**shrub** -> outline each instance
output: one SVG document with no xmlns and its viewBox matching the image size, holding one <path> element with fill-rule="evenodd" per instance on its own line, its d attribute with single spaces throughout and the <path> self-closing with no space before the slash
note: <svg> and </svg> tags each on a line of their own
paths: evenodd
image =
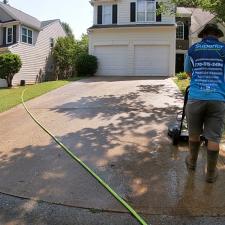
<svg viewBox="0 0 225 225">
<path fill-rule="evenodd" d="M 188 79 L 188 74 L 185 72 L 181 72 L 177 74 L 176 73 L 176 77 L 179 79 L 177 80 L 183 80 Z"/>
<path fill-rule="evenodd" d="M 62 37 L 58 38 L 53 50 L 53 56 L 55 64 L 55 79 L 67 79 L 75 74 L 76 69 L 75 67 L 76 61 L 79 57 L 79 56 L 84 54 L 88 55 L 88 36 L 87 34 L 83 34 L 81 40 L 75 40 L 73 36 Z"/>
<path fill-rule="evenodd" d="M 95 56 L 86 54 L 81 54 L 76 60 L 75 64 L 76 70 L 79 76 L 80 75 L 94 75 L 96 72 L 98 67 L 97 62 L 97 58 Z"/>
<path fill-rule="evenodd" d="M 55 63 L 56 71 L 55 69 L 56 76 L 56 80 L 61 79 L 66 79 L 72 76 L 74 69 L 74 64 L 73 60 L 75 52 L 75 41 L 73 38 L 69 37 L 59 37 L 57 41 L 55 46 L 53 50 L 53 55 Z"/>
<path fill-rule="evenodd" d="M 10 53 L 3 53 L 5 54 L 0 54 L 0 78 L 5 79 L 6 79 L 8 86 L 8 87 L 12 87 L 12 80 L 15 74 L 18 73 L 21 68 L 22 64 L 21 60 L 19 55 L 14 54 Z"/>
</svg>

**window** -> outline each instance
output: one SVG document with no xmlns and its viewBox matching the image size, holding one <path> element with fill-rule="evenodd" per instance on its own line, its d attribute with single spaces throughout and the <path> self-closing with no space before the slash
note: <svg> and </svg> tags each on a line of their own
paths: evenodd
<svg viewBox="0 0 225 225">
<path fill-rule="evenodd" d="M 30 44 L 33 44 L 33 31 L 27 28 L 23 27 L 22 28 L 22 42 Z"/>
<path fill-rule="evenodd" d="M 50 38 L 50 48 L 53 48 L 54 46 L 54 38 Z"/>
<path fill-rule="evenodd" d="M 156 4 L 155 0 L 137 0 L 137 21 L 140 22 L 155 22 L 156 20 Z"/>
<path fill-rule="evenodd" d="M 184 23 L 180 21 L 177 22 L 176 37 L 177 39 L 184 40 Z"/>
<path fill-rule="evenodd" d="M 103 24 L 112 24 L 112 5 L 104 5 L 103 8 Z"/>
<path fill-rule="evenodd" d="M 13 42 L 13 27 L 10 27 L 6 28 L 6 44 L 12 44 Z"/>
</svg>

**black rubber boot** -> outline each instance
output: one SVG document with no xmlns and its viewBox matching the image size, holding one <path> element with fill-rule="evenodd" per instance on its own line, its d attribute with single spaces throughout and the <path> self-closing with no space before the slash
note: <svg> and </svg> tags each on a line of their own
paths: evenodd
<svg viewBox="0 0 225 225">
<path fill-rule="evenodd" d="M 189 143 L 189 147 L 190 155 L 186 157 L 186 160 L 185 160 L 187 168 L 190 170 L 195 170 L 198 156 L 200 146 L 200 142 L 196 142 L 190 141 Z"/>
<path fill-rule="evenodd" d="M 206 178 L 206 182 L 210 183 L 214 183 L 217 179 L 218 175 L 218 171 L 216 167 L 218 159 L 219 153 L 219 151 L 217 151 L 207 150 L 207 169 Z"/>
</svg>

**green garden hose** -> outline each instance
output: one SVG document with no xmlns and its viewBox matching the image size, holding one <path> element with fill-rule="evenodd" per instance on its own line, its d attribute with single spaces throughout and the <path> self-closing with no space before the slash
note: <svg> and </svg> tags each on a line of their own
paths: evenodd
<svg viewBox="0 0 225 225">
<path fill-rule="evenodd" d="M 91 169 L 82 161 L 75 155 L 73 154 L 71 150 L 67 147 L 58 139 L 46 128 L 38 121 L 28 109 L 25 104 L 24 101 L 24 94 L 27 89 L 25 89 L 22 93 L 21 97 L 22 103 L 26 111 L 30 116 L 46 133 L 51 136 L 58 145 L 62 147 L 62 148 L 71 158 L 77 162 L 94 177 L 99 183 L 115 197 L 131 214 L 141 225 L 148 225 L 136 211 L 124 200 L 105 182 Z"/>
</svg>

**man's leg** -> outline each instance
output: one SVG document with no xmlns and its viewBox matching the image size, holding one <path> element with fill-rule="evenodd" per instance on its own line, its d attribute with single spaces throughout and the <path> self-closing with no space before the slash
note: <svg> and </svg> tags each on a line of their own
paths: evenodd
<svg viewBox="0 0 225 225">
<path fill-rule="evenodd" d="M 219 153 L 219 144 L 215 142 L 211 141 L 208 141 L 207 152 L 207 166 L 206 181 L 209 183 L 214 183 L 216 180 L 218 176 L 218 174 L 217 167 L 216 169 Z"/>
<path fill-rule="evenodd" d="M 200 147 L 200 136 L 202 132 L 203 122 L 203 114 L 205 106 L 204 102 L 200 101 L 188 101 L 186 108 L 186 115 L 188 124 L 189 138 L 189 154 L 186 158 L 185 163 L 186 161 L 186 165 L 189 170 L 195 170 L 199 151 Z"/>
<path fill-rule="evenodd" d="M 200 134 L 193 135 L 193 133 L 190 137 L 189 135 L 189 152 L 190 152 L 189 156 L 186 157 L 186 162 L 185 160 L 188 169 L 191 170 L 195 170 L 198 157 L 200 145 Z"/>
<path fill-rule="evenodd" d="M 215 182 L 218 176 L 218 172 L 216 168 L 219 154 L 219 148 L 220 140 L 222 136 L 225 112 L 225 103 L 223 102 L 209 101 L 207 104 L 207 111 L 204 132 L 205 136 L 208 140 L 207 151 L 207 168 L 206 181 L 210 183 L 211 183 Z"/>
</svg>

